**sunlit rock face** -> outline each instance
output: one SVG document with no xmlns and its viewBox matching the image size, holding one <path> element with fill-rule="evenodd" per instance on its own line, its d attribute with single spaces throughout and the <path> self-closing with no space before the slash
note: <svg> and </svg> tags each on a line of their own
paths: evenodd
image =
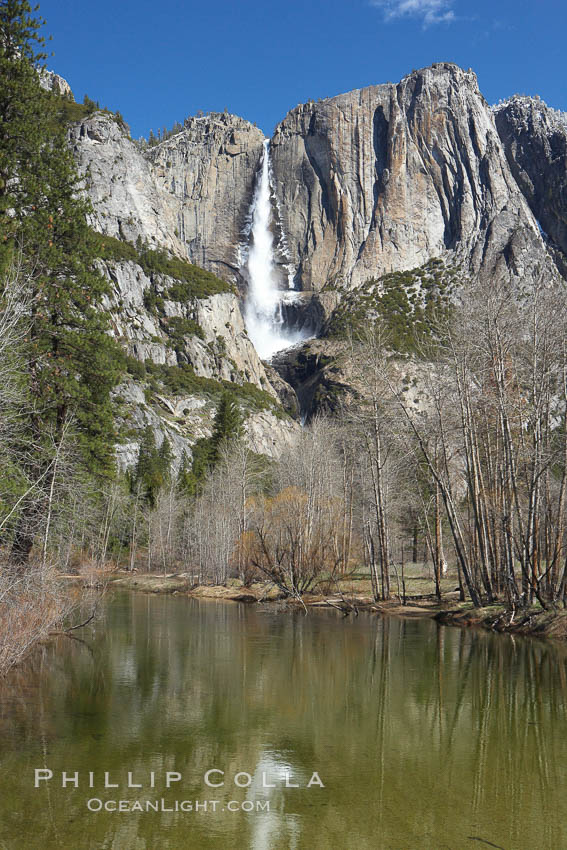
<svg viewBox="0 0 567 850">
<path fill-rule="evenodd" d="M 263 151 L 264 133 L 243 119 L 229 114 L 215 113 L 199 118 L 188 118 L 182 131 L 154 147 L 144 148 L 131 140 L 126 131 L 109 115 L 98 112 L 73 126 L 70 131 L 70 139 L 80 170 L 90 172 L 89 194 L 95 206 L 95 227 L 104 234 L 134 242 L 139 238 L 153 247 L 163 247 L 232 283 L 241 284 L 239 250 L 249 215 L 256 175 Z"/>
<path fill-rule="evenodd" d="M 187 361 L 201 377 L 251 383 L 280 400 L 295 415 L 309 403 L 313 413 L 323 385 L 331 409 L 337 381 L 328 363 L 323 378 L 302 374 L 303 364 L 323 369 L 323 340 L 306 347 L 297 369 L 294 349 L 273 362 L 279 373 L 260 361 L 298 340 L 318 333 L 345 292 L 390 272 L 416 269 L 436 257 L 455 272 L 457 281 L 502 278 L 515 287 L 555 271 L 554 258 L 566 275 L 567 229 L 567 122 L 539 101 L 518 97 L 492 110 L 479 92 L 475 74 L 444 62 L 409 74 L 397 84 L 378 85 L 296 107 L 281 121 L 268 145 L 261 130 L 237 116 L 219 113 L 187 119 L 181 132 L 153 147 L 137 144 L 111 115 L 98 112 L 70 127 L 69 138 L 81 172 L 90 172 L 89 194 L 94 206 L 92 225 L 104 234 L 133 243 L 140 241 L 206 268 L 236 287 L 234 293 L 185 304 L 165 305 L 167 315 L 199 323 L 203 334 L 186 339 L 179 354 L 158 320 L 145 309 L 144 294 L 149 284 L 142 271 L 123 263 L 106 268 L 116 292 L 112 307 L 116 324 L 132 355 L 172 366 Z M 289 436 L 273 416 L 261 414 L 250 429 L 251 440 L 264 451 L 278 452 Z M 180 417 L 176 400 L 171 400 L 184 437 L 207 434 L 214 411 L 192 410 L 190 399 L 184 401 Z M 49 78 L 50 88 L 62 87 L 60 81 Z"/>
<path fill-rule="evenodd" d="M 56 73 L 46 69 L 42 69 L 39 73 L 39 81 L 40 85 L 43 89 L 65 97 L 73 100 L 73 94 L 69 84 L 65 79 Z"/>
<path fill-rule="evenodd" d="M 219 278 L 245 289 L 240 273 L 240 247 L 247 227 L 254 188 L 263 149 L 264 135 L 249 123 L 230 115 L 212 115 L 188 120 L 180 133 L 150 149 L 131 141 L 125 128 L 111 116 L 100 112 L 72 125 L 68 135 L 81 173 L 89 172 L 88 191 L 94 209 L 91 225 L 106 236 L 167 251 L 216 273 Z M 113 287 L 107 306 L 112 316 L 112 327 L 130 356 L 142 362 L 169 367 L 189 367 L 197 378 L 252 385 L 276 400 L 279 396 L 269 380 L 263 364 L 246 331 L 237 289 L 206 297 L 188 297 L 184 301 L 168 299 L 167 294 L 176 281 L 158 273 L 150 276 L 136 263 L 108 260 L 100 265 Z M 125 401 L 123 430 L 132 432 L 132 439 L 118 447 L 120 465 L 128 465 L 136 455 L 138 442 L 135 433 L 150 423 L 159 440 L 166 433 L 177 457 L 184 450 L 189 457 L 194 441 L 211 433 L 216 404 L 205 391 L 175 393 L 165 387 L 150 394 L 142 379 L 141 385 L 131 380 L 118 391 Z M 299 427 L 295 422 L 244 406 L 245 432 L 251 447 L 270 455 L 277 455 Z M 160 298 L 160 311 L 151 308 L 147 296 L 151 290 Z M 169 329 L 176 323 L 189 329 L 173 340 Z"/>
<path fill-rule="evenodd" d="M 387 272 L 415 268 L 435 257 L 447 257 L 469 274 L 500 275 L 513 281 L 532 276 L 546 254 L 538 225 L 565 251 L 567 238 L 564 221 L 567 124 L 539 101 L 516 97 L 493 112 L 479 91 L 475 74 L 447 62 L 410 73 L 397 84 L 376 85 L 294 108 L 277 127 L 270 142 L 272 226 L 279 274 L 284 258 L 293 289 L 310 291 L 343 284 L 350 287 Z M 140 149 L 110 116 L 98 112 L 71 128 L 71 138 L 80 167 L 92 171 L 90 194 L 95 204 L 97 229 L 134 242 L 138 236 L 152 245 L 165 247 L 246 290 L 242 250 L 250 233 L 255 189 L 262 166 L 265 137 L 260 129 L 234 115 L 218 113 L 187 119 L 181 132 L 152 148 Z M 285 259 L 278 251 L 285 242 Z"/>
<path fill-rule="evenodd" d="M 354 286 L 373 276 L 419 266 L 431 258 L 449 255 L 468 273 L 504 276 L 512 281 L 532 275 L 546 253 L 537 225 L 510 168 L 490 109 L 478 89 L 476 75 L 444 62 L 412 73 L 397 84 L 373 86 L 321 101 L 304 104 L 293 109 L 277 127 L 271 143 L 274 183 L 290 253 L 302 289 L 319 289 L 332 283 Z"/>
<path fill-rule="evenodd" d="M 168 199 L 168 204 L 175 210 L 177 234 L 187 256 L 194 263 L 210 270 L 223 279 L 241 285 L 239 252 L 243 233 L 246 229 L 256 176 L 263 152 L 264 135 L 261 130 L 239 117 L 226 113 L 212 113 L 206 116 L 186 119 L 182 132 L 149 150 L 146 154 L 156 185 Z"/>
<path fill-rule="evenodd" d="M 74 155 L 81 173 L 88 173 L 87 190 L 94 209 L 93 224 L 96 230 L 106 235 L 133 243 L 139 239 L 153 248 L 163 248 L 185 257 L 186 251 L 176 235 L 177 211 L 167 194 L 162 191 L 154 179 L 151 164 L 143 153 L 129 137 L 128 132 L 107 113 L 97 112 L 70 127 L 69 135 Z"/>
<path fill-rule="evenodd" d="M 538 98 L 515 96 L 497 106 L 493 110 L 497 129 L 505 149 L 511 170 L 542 230 L 563 253 L 567 255 L 567 114 L 551 108 Z"/>
</svg>

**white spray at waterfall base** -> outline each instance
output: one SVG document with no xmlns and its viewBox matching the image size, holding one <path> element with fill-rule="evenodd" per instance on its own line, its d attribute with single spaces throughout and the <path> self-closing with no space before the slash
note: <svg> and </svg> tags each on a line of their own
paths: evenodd
<svg viewBox="0 0 567 850">
<path fill-rule="evenodd" d="M 252 206 L 251 241 L 244 270 L 248 283 L 248 291 L 245 304 L 244 316 L 248 334 L 258 353 L 262 359 L 268 359 L 276 352 L 291 346 L 308 337 L 308 331 L 291 330 L 285 327 L 282 308 L 282 302 L 284 297 L 288 300 L 293 292 L 288 288 L 282 290 L 278 284 L 278 275 L 274 255 L 274 239 L 271 226 L 273 211 L 271 197 L 269 152 L 269 143 L 267 139 L 264 143 L 264 150 L 261 170 L 258 176 Z"/>
</svg>

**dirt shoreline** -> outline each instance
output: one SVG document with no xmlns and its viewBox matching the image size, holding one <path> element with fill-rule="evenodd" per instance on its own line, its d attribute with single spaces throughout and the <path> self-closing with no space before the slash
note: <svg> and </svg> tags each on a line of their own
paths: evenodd
<svg viewBox="0 0 567 850">
<path fill-rule="evenodd" d="M 410 618 L 421 617 L 433 619 L 444 625 L 478 628 L 495 632 L 559 639 L 567 639 L 567 611 L 547 612 L 535 607 L 526 611 L 509 612 L 502 604 L 475 609 L 470 602 L 460 603 L 456 594 L 449 594 L 440 603 L 434 598 L 427 596 L 409 598 L 404 606 L 398 600 L 376 603 L 371 596 L 360 594 L 337 595 L 307 594 L 301 600 L 285 597 L 278 588 L 267 582 L 259 582 L 247 587 L 233 580 L 226 586 L 192 585 L 188 577 L 181 575 L 167 575 L 119 573 L 109 577 L 109 586 L 152 593 L 183 594 L 194 598 L 245 603 L 271 603 L 281 609 L 314 608 L 332 608 L 343 612 L 346 616 L 365 611 L 385 615 Z"/>
</svg>

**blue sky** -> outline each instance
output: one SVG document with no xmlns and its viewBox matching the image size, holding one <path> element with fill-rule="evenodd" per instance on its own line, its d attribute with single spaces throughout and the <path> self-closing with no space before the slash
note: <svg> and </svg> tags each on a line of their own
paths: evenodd
<svg viewBox="0 0 567 850">
<path fill-rule="evenodd" d="M 136 138 L 200 111 L 230 111 L 258 124 L 268 136 L 281 118 L 296 104 L 376 83 L 395 82 L 411 70 L 439 61 L 452 61 L 476 71 L 482 92 L 490 103 L 515 93 L 538 94 L 551 106 L 567 111 L 567 89 L 565 85 L 565 38 L 567 34 L 567 4 L 562 0 L 521 2 L 510 0 L 359 0 L 232 0 L 96 0 L 43 0 L 39 12 L 47 21 L 46 32 L 52 35 L 50 67 L 68 80 L 78 101 L 86 93 L 104 105 L 121 111 Z"/>
</svg>

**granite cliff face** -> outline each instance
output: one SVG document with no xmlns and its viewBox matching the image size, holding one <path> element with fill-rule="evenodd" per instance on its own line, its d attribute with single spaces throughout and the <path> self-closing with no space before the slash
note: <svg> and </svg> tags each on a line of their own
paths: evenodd
<svg viewBox="0 0 567 850">
<path fill-rule="evenodd" d="M 259 166 L 264 138 L 263 133 L 248 122 L 233 115 L 215 113 L 205 117 L 188 119 L 182 132 L 148 151 L 145 157 L 150 165 L 156 185 L 167 198 L 176 215 L 176 231 L 189 259 L 230 282 L 241 283 L 239 249 L 247 227 L 256 173 Z"/>
<path fill-rule="evenodd" d="M 495 122 L 506 153 L 510 168 L 534 215 L 545 233 L 563 253 L 567 255 L 567 114 L 550 108 L 540 99 L 516 96 L 494 108 Z"/>
<path fill-rule="evenodd" d="M 216 113 L 200 118 L 187 119 L 183 130 L 155 147 L 144 148 L 131 140 L 125 128 L 108 115 L 98 112 L 72 127 L 70 137 L 79 168 L 90 173 L 89 193 L 96 211 L 95 227 L 102 233 L 132 242 L 139 238 L 150 245 L 163 248 L 211 271 L 230 282 L 242 284 L 239 269 L 239 250 L 246 230 L 255 177 L 262 151 L 263 135 L 261 131 L 237 116 Z"/>
<path fill-rule="evenodd" d="M 88 174 L 88 192 L 94 207 L 92 227 L 107 238 L 130 244 L 129 252 L 146 246 L 189 261 L 218 274 L 228 285 L 219 293 L 191 295 L 184 282 L 162 273 L 148 271 L 141 259 L 101 259 L 100 268 L 113 286 L 107 307 L 112 316 L 114 332 L 131 359 L 130 376 L 118 390 L 117 398 L 124 400 L 118 455 L 122 466 L 132 465 L 136 457 L 139 433 L 148 423 L 159 435 L 167 434 L 177 457 L 202 436 L 209 436 L 223 382 L 232 384 L 240 401 L 251 448 L 275 456 L 300 427 L 279 408 L 279 394 L 293 412 L 293 392 L 272 372 L 272 383 L 246 332 L 235 284 L 242 284 L 239 272 L 239 250 L 246 230 L 248 213 L 263 142 L 263 133 L 238 117 L 222 114 L 187 120 L 184 130 L 156 147 L 144 147 L 130 140 L 127 128 L 108 113 L 98 112 L 71 126 L 68 135 L 81 173 Z"/>
<path fill-rule="evenodd" d="M 306 291 L 345 286 L 349 288 L 386 273 L 415 268 L 439 256 L 471 275 L 504 276 L 512 282 L 532 275 L 547 256 L 537 222 L 564 251 L 567 247 L 565 168 L 567 153 L 567 128 L 542 104 L 517 97 L 493 113 L 479 91 L 475 75 L 446 62 L 411 73 L 398 84 L 378 85 L 295 107 L 277 127 L 270 145 L 273 178 L 275 223 L 299 288 Z M 182 131 L 154 147 L 141 149 L 111 117 L 98 113 L 73 127 L 71 136 L 79 166 L 90 171 L 97 230 L 133 242 L 138 238 L 192 261 L 245 290 L 241 270 L 241 249 L 246 239 L 255 180 L 262 152 L 262 131 L 237 116 L 217 113 L 187 120 Z M 539 165 L 542 155 L 546 165 L 545 177 Z"/>
<path fill-rule="evenodd" d="M 506 279 L 513 287 L 546 271 L 567 270 L 567 120 L 538 101 L 518 97 L 492 110 L 479 92 L 475 74 L 443 62 L 407 75 L 400 83 L 373 86 L 293 109 L 277 127 L 270 144 L 276 262 L 293 270 L 296 288 L 304 291 L 282 307 L 286 321 L 296 329 L 308 325 L 326 332 L 341 319 L 339 302 L 354 304 L 369 278 L 387 280 L 388 275 L 422 269 L 434 261 L 455 276 L 455 285 L 464 278 Z M 175 281 L 149 276 L 137 262 L 105 263 L 103 268 L 115 287 L 111 304 L 116 330 L 132 358 L 160 368 L 189 369 L 196 378 L 262 389 L 269 403 L 247 409 L 250 441 L 262 451 L 277 453 L 280 445 L 293 438 L 295 423 L 275 415 L 272 400 L 277 398 L 297 417 L 299 402 L 305 414 L 331 405 L 336 394 L 348 390 L 335 368 L 337 343 L 331 339 L 318 341 L 274 360 L 274 369 L 261 362 L 246 334 L 239 305 L 247 286 L 241 270 L 242 250 L 249 236 L 251 205 L 264 142 L 262 131 L 239 117 L 219 113 L 188 119 L 180 132 L 153 147 L 133 142 L 119 119 L 101 111 L 73 125 L 68 134 L 81 171 L 90 173 L 89 193 L 94 205 L 93 227 L 106 236 L 159 249 L 211 271 L 236 289 L 205 298 L 168 299 Z M 215 410 L 211 397 L 196 390 L 173 393 L 134 381 L 124 390 L 134 409 L 135 428 L 148 421 L 172 430 L 179 448 L 207 433 Z M 70 96 L 58 79 L 48 79 L 45 84 Z M 149 291 L 161 302 L 158 313 L 148 307 Z M 132 445 L 124 444 L 125 459 L 132 455 Z M 379 304 L 381 283 L 374 293 Z"/>
<path fill-rule="evenodd" d="M 69 137 L 80 173 L 88 173 L 88 192 L 94 208 L 93 225 L 100 233 L 134 243 L 139 239 L 154 247 L 162 247 L 181 256 L 185 255 L 184 248 L 175 234 L 177 220 L 175 208 L 166 194 L 162 193 L 155 184 L 150 164 L 122 126 L 111 116 L 102 112 L 97 112 L 69 128 Z"/>
<path fill-rule="evenodd" d="M 324 285 L 355 286 L 376 275 L 418 267 L 432 258 L 449 256 L 469 274 L 502 275 L 513 281 L 532 274 L 546 253 L 537 226 L 510 168 L 490 110 L 478 89 L 476 75 L 444 62 L 412 73 L 397 84 L 373 86 L 316 103 L 312 102 L 293 109 L 276 129 L 271 146 L 275 185 L 291 259 L 296 269 L 296 276 L 303 289 L 321 289 Z"/>
<path fill-rule="evenodd" d="M 196 439 L 210 435 L 218 402 L 223 389 L 230 385 L 240 406 L 244 421 L 244 431 L 251 449 L 276 457 L 286 443 L 292 442 L 300 426 L 280 408 L 281 382 L 276 373 L 271 380 L 246 333 L 237 295 L 230 290 L 199 296 L 184 293 L 183 281 L 161 273 L 150 272 L 136 261 L 99 260 L 99 269 L 110 281 L 112 293 L 104 305 L 111 316 L 113 333 L 129 357 L 127 377 L 115 394 L 119 409 L 117 457 L 123 469 L 136 462 L 140 433 L 147 424 L 151 425 L 160 440 L 166 434 L 177 459 L 184 450 L 189 457 Z M 294 391 L 286 385 L 284 395 Z"/>
<path fill-rule="evenodd" d="M 68 83 L 64 78 L 52 71 L 46 69 L 42 69 L 39 75 L 39 82 L 41 87 L 45 90 L 64 97 L 72 99 L 73 97 L 71 89 Z"/>
</svg>

